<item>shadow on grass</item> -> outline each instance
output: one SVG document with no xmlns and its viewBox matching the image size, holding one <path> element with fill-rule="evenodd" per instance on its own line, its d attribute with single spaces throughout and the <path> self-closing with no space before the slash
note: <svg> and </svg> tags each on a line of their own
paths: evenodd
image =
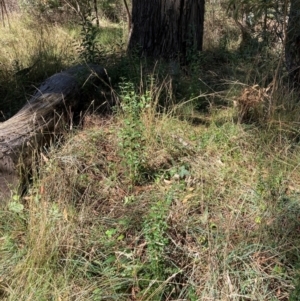
<svg viewBox="0 0 300 301">
<path fill-rule="evenodd" d="M 139 87 L 149 76 L 155 77 L 162 81 L 169 77 L 172 81 L 172 85 L 173 95 L 175 103 L 188 101 L 194 98 L 193 105 L 200 111 L 204 111 L 213 104 L 223 106 L 228 104 L 228 99 L 237 94 L 247 85 L 253 86 L 257 84 L 261 87 L 266 87 L 272 82 L 278 63 L 278 54 L 274 53 L 271 48 L 255 42 L 244 48 L 230 51 L 221 46 L 212 50 L 189 54 L 188 65 L 179 66 L 175 60 L 169 61 L 137 57 L 134 53 L 129 55 L 124 52 L 119 52 L 119 54 L 111 53 L 107 55 L 102 63 L 107 69 L 113 86 L 117 91 L 119 83 L 123 80 L 132 82 L 135 87 Z M 207 94 L 210 96 L 198 98 L 198 96 Z M 174 62 L 176 70 L 174 72 Z"/>
<path fill-rule="evenodd" d="M 189 64 L 184 66 L 178 66 L 177 71 L 172 70 L 172 63 L 161 60 L 155 60 L 147 58 L 139 58 L 133 54 L 129 55 L 125 53 L 124 29 L 120 28 L 108 27 L 99 30 L 98 42 L 102 53 L 99 63 L 106 69 L 111 80 L 111 89 L 118 91 L 120 81 L 130 81 L 138 90 L 151 75 L 162 82 L 168 78 L 171 79 L 173 104 L 191 100 L 192 105 L 199 111 L 207 110 L 213 104 L 223 106 L 228 104 L 228 97 L 217 93 L 225 91 L 226 96 L 237 93 L 243 84 L 266 86 L 271 82 L 278 61 L 276 55 L 268 48 L 256 43 L 242 50 L 228 51 L 225 47 L 221 46 L 210 51 L 204 51 L 200 53 L 190 53 L 188 58 Z M 3 70 L 0 74 L 0 112 L 2 112 L 2 119 L 7 119 L 14 115 L 24 104 L 28 97 L 43 80 L 67 67 L 61 58 L 50 52 L 45 52 L 32 55 L 32 63 L 28 70 L 22 66 L 21 62 L 16 61 L 10 70 Z M 93 89 L 93 98 L 109 97 L 106 91 L 102 93 L 103 87 Z M 210 94 L 209 96 L 199 98 L 198 95 Z M 162 98 L 161 107 L 167 105 Z M 85 108 L 89 107 L 91 103 L 87 102 Z M 96 104 L 93 109 L 97 108 Z"/>
<path fill-rule="evenodd" d="M 31 60 L 32 64 L 28 67 L 23 66 L 21 62 L 15 60 L 13 65 L 8 69 L 0 71 L 0 112 L 2 112 L 0 118 L 6 120 L 13 116 L 27 101 L 43 81 L 54 74 L 66 68 L 62 60 L 62 59 L 50 52 L 45 51 L 32 55 Z"/>
</svg>

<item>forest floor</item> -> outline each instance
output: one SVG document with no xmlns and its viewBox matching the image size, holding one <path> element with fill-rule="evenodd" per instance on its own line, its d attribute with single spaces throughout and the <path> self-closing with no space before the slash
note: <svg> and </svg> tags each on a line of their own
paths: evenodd
<svg viewBox="0 0 300 301">
<path fill-rule="evenodd" d="M 127 57 L 122 51 L 124 44 L 124 26 L 114 26 L 100 32 L 103 60 L 111 77 L 111 87 L 101 97 L 113 95 L 118 104 L 110 113 L 100 114 L 95 100 L 89 101 L 82 117 L 82 126 L 71 130 L 48 148 L 40 151 L 35 161 L 28 189 L 22 196 L 13 191 L 11 199 L 0 207 L 0 295 L 3 300 L 77 300 L 192 300 L 300 300 L 299 268 L 300 260 L 300 178 L 299 111 L 296 92 L 288 90 L 279 79 L 280 88 L 274 90 L 270 78 L 278 63 L 278 56 L 260 52 L 249 56 L 236 50 L 209 50 L 209 43 L 214 39 L 206 40 L 206 51 L 193 57 L 193 63 L 179 73 L 169 77 L 165 63 L 154 64 Z M 38 28 L 30 18 L 22 20 L 11 20 L 11 27 L 1 30 L 0 59 L 1 63 L 0 90 L 3 119 L 8 118 L 26 101 L 26 96 L 45 78 L 76 62 L 80 53 L 79 29 L 48 24 Z M 29 66 L 33 67 L 26 76 L 16 76 L 17 72 Z"/>
</svg>

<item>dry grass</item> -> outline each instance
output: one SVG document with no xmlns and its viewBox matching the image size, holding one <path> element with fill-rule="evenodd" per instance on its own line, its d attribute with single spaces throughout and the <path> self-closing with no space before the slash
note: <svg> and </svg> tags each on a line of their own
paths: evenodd
<svg viewBox="0 0 300 301">
<path fill-rule="evenodd" d="M 298 167 L 300 158 L 297 145 L 293 147 L 287 137 L 275 138 L 276 132 L 248 129 L 229 120 L 225 123 L 221 113 L 222 125 L 218 121 L 216 112 L 210 125 L 193 126 L 170 115 L 160 115 L 155 118 L 155 124 L 151 123 L 152 139 L 146 141 L 141 138 L 148 163 L 143 170 L 143 181 L 128 189 L 128 174 L 124 164 L 125 159 L 120 153 L 120 118 L 98 119 L 94 116 L 87 116 L 86 129 L 69 138 L 59 151 L 55 149 L 44 155 L 39 173 L 31 190 L 23 201 L 24 207 L 20 212 L 12 207 L 7 208 L 12 222 L 2 219 L 2 261 L 2 288 L 3 300 L 37 300 L 53 298 L 59 300 L 95 300 L 116 298 L 120 300 L 162 300 L 166 299 L 209 300 L 289 300 L 299 256 L 297 234 L 299 229 L 297 196 L 300 189 L 300 181 Z M 141 116 L 148 126 L 152 116 L 144 117 L 150 110 L 145 110 Z"/>
<path fill-rule="evenodd" d="M 183 95 L 184 101 L 176 105 L 176 80 L 167 77 L 162 80 L 154 73 L 144 75 L 138 83 L 124 79 L 121 87 L 114 92 L 122 103 L 113 116 L 107 117 L 85 114 L 83 129 L 74 131 L 52 146 L 38 154 L 37 166 L 33 167 L 32 184 L 24 196 L 14 196 L 0 211 L 0 295 L 3 300 L 132 300 L 136 301 L 157 300 L 297 300 L 299 257 L 299 224 L 300 161 L 298 124 L 299 120 L 295 91 L 287 93 L 284 88 L 272 91 L 273 112 L 266 120 L 264 108 L 270 103 L 270 97 L 263 86 L 256 83 L 226 85 L 225 91 L 204 93 L 198 75 L 192 80 L 188 74 L 184 80 L 195 85 L 196 89 Z M 23 40 L 24 54 L 16 48 L 16 54 L 6 57 L 8 65 L 18 54 L 24 66 L 31 62 L 27 52 L 34 53 L 36 48 Z M 204 113 L 194 108 L 204 98 L 211 104 Z M 47 39 L 54 40 L 53 31 L 45 32 Z M 215 99 L 224 98 L 223 106 L 215 105 Z M 64 49 L 64 44 L 58 43 L 58 53 Z M 167 103 L 167 109 L 161 109 L 162 99 Z M 13 46 L 12 37 L 8 32 L 6 38 Z M 29 31 L 33 40 L 37 31 Z M 232 106 L 234 99 L 239 104 Z"/>
<path fill-rule="evenodd" d="M 24 15 L 19 15 L 15 16 L 11 16 L 10 19 L 9 26 L 6 26 L 1 29 L 1 41 L 0 60 L 2 64 L 6 64 L 8 67 L 17 63 L 22 64 L 18 67 L 23 68 L 31 66 L 38 59 L 51 59 L 46 55 L 48 54 L 57 59 L 64 59 L 66 64 L 71 62 L 67 60 L 74 58 L 76 54 L 72 46 L 73 38 L 67 31 L 60 27 L 53 25 L 38 23 L 28 17 L 24 19 Z"/>
</svg>

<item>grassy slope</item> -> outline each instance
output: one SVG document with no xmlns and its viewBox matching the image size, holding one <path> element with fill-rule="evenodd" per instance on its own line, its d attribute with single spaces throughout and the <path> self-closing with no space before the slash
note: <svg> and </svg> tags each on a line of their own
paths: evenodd
<svg viewBox="0 0 300 301">
<path fill-rule="evenodd" d="M 0 292 L 2 300 L 231 300 L 292 300 L 291 294 L 297 286 L 299 259 L 299 204 L 300 182 L 299 172 L 300 152 L 297 141 L 298 113 L 295 107 L 285 105 L 285 110 L 277 111 L 267 123 L 257 111 L 252 117 L 258 117 L 258 125 L 236 123 L 239 109 L 231 105 L 246 84 L 254 84 L 259 72 L 253 68 L 253 60 L 242 59 L 232 64 L 228 61 L 216 64 L 218 69 L 213 69 L 215 60 L 225 60 L 228 53 L 212 58 L 208 55 L 195 63 L 192 72 L 205 63 L 213 71 L 196 76 L 188 75 L 180 81 L 158 80 L 154 71 L 142 85 L 127 78 L 116 90 L 123 106 L 111 117 L 85 116 L 84 129 L 70 134 L 65 142 L 48 150 L 40 157 L 39 172 L 33 173 L 33 184 L 25 197 L 21 199 L 15 195 L 9 203 L 0 210 Z M 170 105 L 167 111 L 157 114 L 160 98 L 173 99 L 170 83 L 181 98 L 189 99 L 198 96 L 208 80 L 213 81 L 208 92 L 221 87 L 212 85 L 221 78 L 232 80 L 242 72 L 245 84 L 227 84 L 222 86 L 223 92 L 214 92 L 207 96 L 201 92 L 199 96 L 212 104 L 206 113 L 199 113 L 191 100 L 181 105 Z M 72 51 L 57 55 L 66 65 L 72 61 Z M 27 52 L 19 60 L 25 65 L 35 56 Z M 277 94 L 278 102 L 291 100 L 293 95 Z M 41 41 L 51 41 L 53 32 L 63 30 L 53 26 L 50 38 Z M 213 105 L 226 98 L 226 105 Z M 293 298 L 298 301 L 296 291 Z"/>
</svg>

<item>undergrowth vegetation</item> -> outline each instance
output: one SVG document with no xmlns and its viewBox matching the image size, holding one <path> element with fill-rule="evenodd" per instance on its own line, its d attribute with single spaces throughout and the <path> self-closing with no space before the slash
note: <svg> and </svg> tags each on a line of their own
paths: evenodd
<svg viewBox="0 0 300 301">
<path fill-rule="evenodd" d="M 126 55 L 124 51 L 125 32 L 122 25 L 107 23 L 105 28 L 95 29 L 91 20 L 80 27 L 49 24 L 37 24 L 29 17 L 10 18 L 10 27 L 1 28 L 0 110 L 5 120 L 26 102 L 27 97 L 44 79 L 70 65 L 91 60 L 104 65 L 110 77 L 108 91 L 93 90 L 94 97 L 112 97 L 115 105 L 109 114 L 97 114 L 96 98 L 85 106 L 90 109 L 82 114 L 81 127 L 71 130 L 49 146 L 38 151 L 29 180 L 30 184 L 22 195 L 13 190 L 11 199 L 1 205 L 0 214 L 0 295 L 3 300 L 77 300 L 191 300 L 300 300 L 300 238 L 300 175 L 299 119 L 298 92 L 290 89 L 284 71 L 279 78 L 275 71 L 283 69 L 276 49 L 258 48 L 240 49 L 237 37 L 239 30 L 233 20 L 223 15 L 224 10 L 207 5 L 207 14 L 215 17 L 206 19 L 204 49 L 202 53 L 190 53 L 191 64 L 174 73 L 170 72 L 170 65 L 164 62 L 153 62 Z"/>
</svg>

